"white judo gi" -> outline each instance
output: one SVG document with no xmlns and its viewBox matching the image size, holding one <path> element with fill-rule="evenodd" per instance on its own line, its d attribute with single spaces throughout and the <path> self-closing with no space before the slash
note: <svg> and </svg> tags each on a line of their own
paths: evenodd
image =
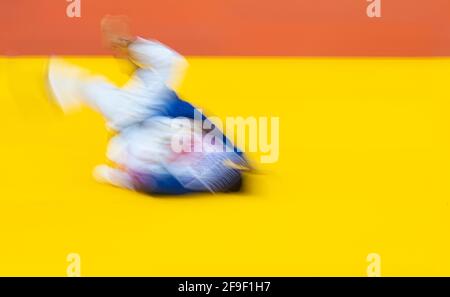
<svg viewBox="0 0 450 297">
<path fill-rule="evenodd" d="M 158 42 L 137 38 L 128 48 L 130 58 L 138 67 L 130 80 L 124 87 L 120 88 L 101 77 L 90 76 L 83 70 L 56 59 L 52 59 L 49 65 L 49 84 L 54 96 L 63 110 L 69 111 L 81 104 L 85 104 L 100 112 L 105 117 L 108 127 L 119 133 L 109 143 L 107 155 L 110 160 L 126 169 L 125 171 L 115 171 L 111 169 L 111 175 L 116 175 L 119 185 L 149 192 L 172 193 L 180 193 L 200 191 L 226 191 L 240 182 L 240 171 L 223 166 L 224 161 L 231 159 L 235 162 L 242 163 L 243 158 L 241 154 L 210 153 L 176 155 L 170 148 L 172 137 L 178 133 L 192 134 L 191 126 L 200 124 L 198 122 L 186 127 L 186 121 L 176 118 L 179 116 L 193 119 L 194 107 L 178 98 L 173 90 L 180 81 L 187 65 L 185 59 L 175 51 Z M 202 134 L 191 135 L 194 141 L 202 142 Z M 99 169 L 107 170 L 106 166 Z M 175 112 L 169 110 L 175 108 Z"/>
</svg>

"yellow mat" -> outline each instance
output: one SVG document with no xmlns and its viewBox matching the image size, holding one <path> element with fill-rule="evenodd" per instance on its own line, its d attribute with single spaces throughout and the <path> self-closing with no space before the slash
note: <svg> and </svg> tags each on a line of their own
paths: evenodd
<svg viewBox="0 0 450 297">
<path fill-rule="evenodd" d="M 366 275 L 368 253 L 380 254 L 382 275 L 450 275 L 450 197 L 450 59 L 379 59 L 189 58 L 191 66 L 180 91 L 182 96 L 216 116 L 278 116 L 280 120 L 280 157 L 276 164 L 257 164 L 259 154 L 252 154 L 260 173 L 247 176 L 248 190 L 242 194 L 156 198 L 96 183 L 91 176 L 92 167 L 103 162 L 108 135 L 101 117 L 90 110 L 64 117 L 46 99 L 44 76 L 46 57 L 0 58 L 0 159 L 1 164 L 0 183 L 0 275 L 66 275 L 67 255 L 75 252 L 81 256 L 81 275 L 217 276 L 228 275 L 251 276 L 327 276 Z M 127 79 L 118 62 L 109 58 L 70 58 L 74 62 L 106 75 L 119 84 Z"/>
</svg>

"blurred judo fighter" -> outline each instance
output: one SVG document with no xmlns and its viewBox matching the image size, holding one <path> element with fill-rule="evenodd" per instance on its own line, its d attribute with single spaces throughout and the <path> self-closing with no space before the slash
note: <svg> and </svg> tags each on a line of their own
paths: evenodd
<svg viewBox="0 0 450 297">
<path fill-rule="evenodd" d="M 95 109 L 105 117 L 108 127 L 116 133 L 110 140 L 106 155 L 113 165 L 99 165 L 94 170 L 94 177 L 99 181 L 120 187 L 153 194 L 181 194 L 197 192 L 232 192 L 240 190 L 242 183 L 242 171 L 248 167 L 244 156 L 221 131 L 198 110 L 189 103 L 179 98 L 173 87 L 180 78 L 187 63 L 184 58 L 173 50 L 158 42 L 137 37 L 130 33 L 128 22 L 124 17 L 105 16 L 102 21 L 101 26 L 105 43 L 119 55 L 128 58 L 137 68 L 127 84 L 120 88 L 109 82 L 105 78 L 91 75 L 85 70 L 65 62 L 55 57 L 50 60 L 48 70 L 48 84 L 53 98 L 65 113 L 83 104 Z"/>
</svg>

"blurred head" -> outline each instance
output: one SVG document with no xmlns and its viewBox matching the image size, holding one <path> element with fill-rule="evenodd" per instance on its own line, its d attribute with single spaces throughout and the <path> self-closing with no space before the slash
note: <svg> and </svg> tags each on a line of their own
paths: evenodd
<svg viewBox="0 0 450 297">
<path fill-rule="evenodd" d="M 108 15 L 103 17 L 101 23 L 101 28 L 103 39 L 104 44 L 111 49 L 116 50 L 121 52 L 125 51 L 130 43 L 134 41 L 136 37 L 132 34 L 129 23 L 129 19 L 125 16 L 112 16 Z"/>
</svg>

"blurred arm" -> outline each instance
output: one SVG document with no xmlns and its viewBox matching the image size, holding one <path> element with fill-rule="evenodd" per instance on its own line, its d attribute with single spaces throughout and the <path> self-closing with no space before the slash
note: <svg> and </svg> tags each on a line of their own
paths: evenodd
<svg viewBox="0 0 450 297">
<path fill-rule="evenodd" d="M 155 73 L 170 87 L 175 88 L 182 78 L 187 67 L 187 62 L 184 57 L 168 47 L 156 41 L 144 40 L 146 39 L 138 38 L 129 46 L 129 54 L 132 61 L 140 68 L 150 70 Z"/>
</svg>

